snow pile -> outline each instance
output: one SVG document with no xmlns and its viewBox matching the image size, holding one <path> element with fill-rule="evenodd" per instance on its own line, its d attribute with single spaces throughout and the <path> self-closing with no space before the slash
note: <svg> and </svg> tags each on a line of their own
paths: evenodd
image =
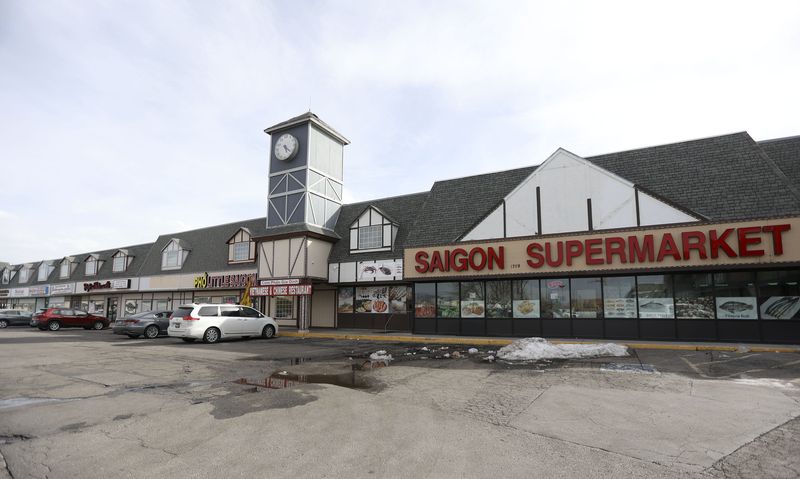
<svg viewBox="0 0 800 479">
<path fill-rule="evenodd" d="M 627 347 L 613 343 L 597 344 L 565 344 L 555 345 L 542 338 L 535 337 L 533 338 L 525 338 L 515 341 L 511 344 L 500 349 L 497 353 L 498 359 L 511 360 L 570 359 L 611 356 L 628 356 Z"/>
<path fill-rule="evenodd" d="M 369 357 L 371 361 L 380 361 L 388 364 L 388 362 L 392 361 L 393 357 L 384 350 L 380 350 L 373 353 Z"/>
<path fill-rule="evenodd" d="M 476 354 L 480 351 L 476 348 L 469 348 L 468 353 L 472 355 L 472 354 Z"/>
<path fill-rule="evenodd" d="M 790 382 L 784 382 L 776 379 L 764 378 L 754 379 L 756 378 L 745 378 L 743 379 L 735 379 L 734 383 L 753 386 L 762 386 L 778 388 L 783 389 L 795 389 L 795 386 Z"/>
</svg>

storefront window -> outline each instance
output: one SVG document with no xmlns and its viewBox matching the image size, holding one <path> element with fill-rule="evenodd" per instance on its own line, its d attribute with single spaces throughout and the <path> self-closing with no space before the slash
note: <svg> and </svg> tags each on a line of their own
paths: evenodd
<svg viewBox="0 0 800 479">
<path fill-rule="evenodd" d="M 603 318 L 603 313 L 601 287 L 601 278 L 575 278 L 571 280 L 571 303 L 572 313 L 574 318 Z"/>
<path fill-rule="evenodd" d="M 485 315 L 485 304 L 484 287 L 483 282 L 461 282 L 461 296 L 460 309 L 462 318 L 483 318 Z"/>
<path fill-rule="evenodd" d="M 511 281 L 486 281 L 486 316 L 490 318 L 508 318 L 512 317 L 512 306 Z"/>
<path fill-rule="evenodd" d="M 675 314 L 678 319 L 714 319 L 714 304 L 712 280 L 712 274 L 702 273 L 704 274 L 678 274 L 674 275 L 675 288 Z"/>
<path fill-rule="evenodd" d="M 447 283 L 437 283 L 437 312 L 439 317 L 446 318 L 459 318 L 459 283 L 455 282 L 451 282 Z"/>
<path fill-rule="evenodd" d="M 391 286 L 389 289 L 389 297 L 390 313 L 404 313 L 408 312 L 408 303 L 411 299 L 411 288 L 408 286 Z"/>
<path fill-rule="evenodd" d="M 542 318 L 570 318 L 570 289 L 568 277 L 562 279 L 547 279 L 541 281 L 542 311 Z"/>
<path fill-rule="evenodd" d="M 418 318 L 434 318 L 436 315 L 436 283 L 419 283 L 415 285 L 415 316 Z"/>
<path fill-rule="evenodd" d="M 222 299 L 222 304 L 237 304 L 238 302 L 238 296 L 224 296 Z"/>
<path fill-rule="evenodd" d="M 637 318 L 636 287 L 635 276 L 623 276 L 621 277 L 609 277 L 603 278 L 604 312 L 606 318 Z"/>
<path fill-rule="evenodd" d="M 211 303 L 213 299 L 209 296 L 195 296 L 193 302 L 198 304 Z"/>
<path fill-rule="evenodd" d="M 672 291 L 672 279 L 671 275 L 647 275 L 647 276 L 637 276 L 637 285 L 639 312 L 639 317 L 644 319 L 649 318 L 674 318 L 674 301 Z"/>
<path fill-rule="evenodd" d="M 540 284 L 539 280 L 516 280 L 512 282 L 512 290 L 513 294 L 512 298 L 513 318 L 540 318 Z"/>
<path fill-rule="evenodd" d="M 800 319 L 800 270 L 793 270 L 789 271 L 766 271 L 757 273 L 758 285 L 758 296 L 759 309 L 762 319 L 779 320 Z"/>
<path fill-rule="evenodd" d="M 339 288 L 337 298 L 337 311 L 340 313 L 354 313 L 354 288 L 350 287 L 346 287 L 344 288 Z"/>
<path fill-rule="evenodd" d="M 105 302 L 101 300 L 99 301 L 91 301 L 89 304 L 89 313 L 100 315 L 105 315 Z"/>
<path fill-rule="evenodd" d="M 140 306 L 140 312 L 144 312 L 151 311 L 152 309 L 152 301 L 150 300 L 143 300 L 139 302 Z"/>
<path fill-rule="evenodd" d="M 294 316 L 294 307 L 293 298 L 289 296 L 275 296 L 275 319 L 292 319 Z"/>
<path fill-rule="evenodd" d="M 156 309 L 159 310 L 165 310 L 169 309 L 169 301 L 167 300 L 158 300 L 154 303 L 156 304 Z"/>
<path fill-rule="evenodd" d="M 757 319 L 757 302 L 755 284 L 755 274 L 751 272 L 726 272 L 714 274 L 714 284 L 716 296 L 716 313 L 718 319 L 732 319 L 753 320 Z"/>
</svg>

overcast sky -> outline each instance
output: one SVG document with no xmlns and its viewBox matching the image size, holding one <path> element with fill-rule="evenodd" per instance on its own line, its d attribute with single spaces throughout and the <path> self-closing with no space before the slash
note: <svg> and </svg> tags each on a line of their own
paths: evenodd
<svg viewBox="0 0 800 479">
<path fill-rule="evenodd" d="M 800 2 L 658 2 L 588 2 L 344 1 L 222 2 L 180 1 L 0 1 L 0 261 L 22 263 L 154 241 L 157 235 L 265 216 L 268 146 L 265 128 L 310 109 L 353 142 L 345 150 L 345 185 L 347 202 L 425 191 L 437 180 L 538 164 L 559 147 L 587 156 L 745 130 L 759 140 L 800 134 L 800 27 Z"/>
</svg>

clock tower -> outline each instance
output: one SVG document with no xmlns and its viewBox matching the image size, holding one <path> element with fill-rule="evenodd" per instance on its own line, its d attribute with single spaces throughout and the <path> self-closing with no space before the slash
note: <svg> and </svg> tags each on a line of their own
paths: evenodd
<svg viewBox="0 0 800 479">
<path fill-rule="evenodd" d="M 267 217 L 267 228 L 294 231 L 305 229 L 312 231 L 333 231 L 343 200 L 343 147 L 350 143 L 347 139 L 312 113 L 308 112 L 263 130 L 271 136 Z"/>
</svg>

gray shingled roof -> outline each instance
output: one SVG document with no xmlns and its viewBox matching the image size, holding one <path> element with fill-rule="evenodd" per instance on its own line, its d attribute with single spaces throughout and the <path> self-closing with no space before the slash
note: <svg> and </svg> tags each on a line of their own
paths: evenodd
<svg viewBox="0 0 800 479">
<path fill-rule="evenodd" d="M 139 272 L 141 276 L 194 273 L 214 271 L 239 270 L 247 268 L 256 268 L 256 263 L 228 265 L 228 248 L 227 241 L 242 227 L 248 228 L 254 236 L 264 236 L 266 229 L 266 217 L 258 218 L 188 231 L 160 235 L 152 247 Z M 181 269 L 175 270 L 161 271 L 161 252 L 174 237 L 192 247 Z"/>
<path fill-rule="evenodd" d="M 255 237 L 275 236 L 299 233 L 310 232 L 329 237 L 334 240 L 341 238 L 332 231 L 318 226 L 305 223 L 300 223 L 267 228 L 262 233 L 252 235 Z"/>
<path fill-rule="evenodd" d="M 336 233 L 343 239 L 334 244 L 329 261 L 336 262 L 361 261 L 383 259 L 402 256 L 403 248 L 407 246 L 407 239 L 419 212 L 423 207 L 428 196 L 428 192 L 419 193 L 350 204 L 342 206 L 336 227 Z M 393 251 L 350 254 L 349 244 L 350 227 L 369 206 L 373 206 L 399 225 L 398 233 Z"/>
<path fill-rule="evenodd" d="M 418 219 L 406 243 L 406 247 L 414 247 L 453 242 L 494 209 L 507 194 L 536 169 L 535 166 L 435 182 L 424 206 L 418 213 Z"/>
<path fill-rule="evenodd" d="M 800 136 L 790 137 L 757 142 L 767 154 L 778 166 L 796 187 L 800 188 Z"/>
<path fill-rule="evenodd" d="M 787 179 L 778 167 L 746 132 L 732 134 L 585 158 L 616 174 L 648 189 L 674 203 L 714 220 L 730 220 L 800 213 L 800 200 L 793 191 Z"/>
</svg>

